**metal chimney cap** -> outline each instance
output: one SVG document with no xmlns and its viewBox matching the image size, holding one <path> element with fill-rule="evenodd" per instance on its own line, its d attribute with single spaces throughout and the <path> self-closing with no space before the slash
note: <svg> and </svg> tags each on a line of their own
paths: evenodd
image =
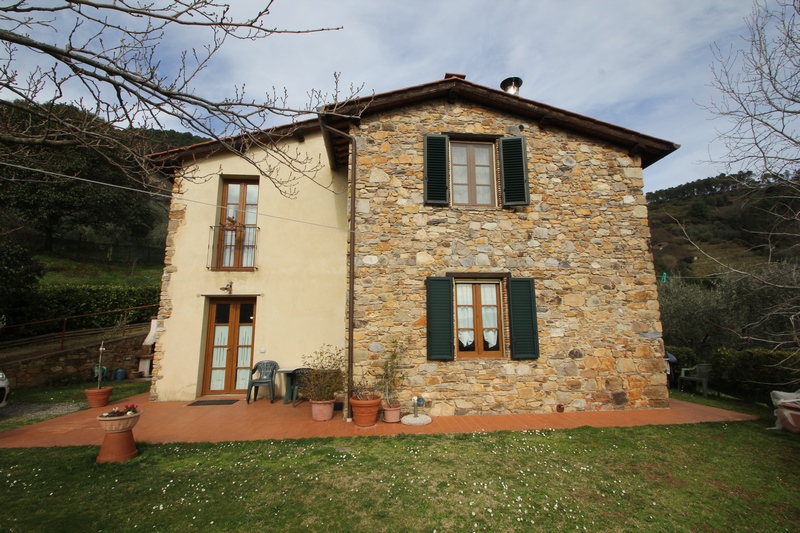
<svg viewBox="0 0 800 533">
<path fill-rule="evenodd" d="M 522 79 L 518 77 L 509 77 L 502 81 L 500 87 L 506 93 L 514 95 L 518 95 L 519 89 L 523 83 Z"/>
</svg>

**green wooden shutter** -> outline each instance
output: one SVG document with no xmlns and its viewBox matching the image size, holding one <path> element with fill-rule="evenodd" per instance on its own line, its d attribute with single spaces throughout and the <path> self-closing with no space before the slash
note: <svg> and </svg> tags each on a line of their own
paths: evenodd
<svg viewBox="0 0 800 533">
<path fill-rule="evenodd" d="M 527 161 L 525 141 L 524 137 L 505 137 L 500 140 L 501 173 L 502 187 L 502 201 L 503 207 L 510 207 L 530 204 L 530 195 L 527 168 Z"/>
<path fill-rule="evenodd" d="M 424 137 L 424 169 L 425 203 L 429 205 L 449 205 L 449 170 L 448 137 L 444 135 L 437 135 L 431 134 Z"/>
<path fill-rule="evenodd" d="M 439 360 L 446 361 L 454 359 L 454 339 L 453 288 L 453 279 L 448 277 L 430 277 L 426 279 L 427 295 L 427 359 L 432 360 Z"/>
<path fill-rule="evenodd" d="M 509 307 L 511 336 L 511 359 L 537 359 L 539 355 L 538 333 L 535 296 L 535 280 L 531 278 L 509 278 L 508 283 Z"/>
</svg>

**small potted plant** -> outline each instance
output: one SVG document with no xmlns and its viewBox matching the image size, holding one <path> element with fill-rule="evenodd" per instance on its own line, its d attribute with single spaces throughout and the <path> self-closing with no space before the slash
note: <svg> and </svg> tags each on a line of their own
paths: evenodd
<svg viewBox="0 0 800 533">
<path fill-rule="evenodd" d="M 376 424 L 381 405 L 381 396 L 378 392 L 380 385 L 380 380 L 371 375 L 362 376 L 362 379 L 353 383 L 353 393 L 350 399 L 350 408 L 353 420 L 357 426 L 368 427 Z"/>
<path fill-rule="evenodd" d="M 399 359 L 401 354 L 405 353 L 406 349 L 406 344 L 394 340 L 392 349 L 387 355 L 383 362 L 380 381 L 382 386 L 384 422 L 391 423 L 398 423 L 400 420 L 400 403 L 396 396 L 397 387 L 401 384 L 405 376 L 402 372 L 399 365 Z"/>
<path fill-rule="evenodd" d="M 142 412 L 138 408 L 136 404 L 129 404 L 121 408 L 115 407 L 110 411 L 102 414 L 97 417 L 102 429 L 107 432 L 117 432 L 130 430 L 136 425 Z"/>
<path fill-rule="evenodd" d="M 102 407 L 106 406 L 113 391 L 113 387 L 102 387 L 102 382 L 105 377 L 105 371 L 103 365 L 104 341 L 101 341 L 101 345 L 99 349 L 98 363 L 96 368 L 97 388 L 87 389 L 84 391 L 90 408 L 97 407 Z"/>
<path fill-rule="evenodd" d="M 346 363 L 342 348 L 337 348 L 329 344 L 325 344 L 311 355 L 303 356 L 303 363 L 310 368 L 302 373 L 299 393 L 310 401 L 312 410 L 312 419 L 316 421 L 326 421 L 333 418 L 334 405 L 335 397 L 345 389 L 346 382 L 344 368 Z"/>
<path fill-rule="evenodd" d="M 133 436 L 132 429 L 138 422 L 142 413 L 135 404 L 129 404 L 121 408 L 115 408 L 97 417 L 99 424 L 106 433 L 96 461 L 101 463 L 108 462 L 124 462 L 137 456 L 138 454 Z"/>
</svg>

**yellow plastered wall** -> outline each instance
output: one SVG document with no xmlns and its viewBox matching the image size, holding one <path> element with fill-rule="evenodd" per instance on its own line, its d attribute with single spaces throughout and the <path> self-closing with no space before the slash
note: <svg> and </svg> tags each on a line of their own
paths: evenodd
<svg viewBox="0 0 800 533">
<path fill-rule="evenodd" d="M 220 176 L 257 176 L 258 172 L 245 160 L 230 154 L 216 155 L 189 168 L 185 179 L 177 178 L 167 241 L 167 257 L 162 289 L 159 329 L 154 366 L 153 399 L 161 401 L 188 401 L 201 395 L 204 364 L 208 306 L 209 298 L 229 296 L 221 288 L 232 282 L 232 297 L 239 295 L 256 296 L 256 309 L 253 362 L 270 358 L 284 368 L 302 365 L 302 354 L 309 354 L 325 343 L 345 347 L 346 276 L 347 265 L 347 169 L 335 172 L 329 169 L 322 136 L 316 133 L 306 136 L 304 142 L 292 141 L 287 153 L 308 156 L 324 165 L 313 176 L 297 174 L 294 198 L 286 198 L 265 176 L 259 179 L 256 271 L 216 271 L 209 269 L 210 227 L 219 224 Z M 278 383 L 278 392 L 283 392 L 283 383 Z M 285 165 L 279 177 L 286 177 Z M 253 159 L 263 159 L 256 153 Z"/>
</svg>

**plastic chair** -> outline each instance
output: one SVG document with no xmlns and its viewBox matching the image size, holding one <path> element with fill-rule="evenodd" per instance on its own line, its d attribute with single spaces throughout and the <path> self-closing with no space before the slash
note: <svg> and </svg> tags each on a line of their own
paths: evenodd
<svg viewBox="0 0 800 533">
<path fill-rule="evenodd" d="M 704 363 L 691 367 L 681 369 L 681 376 L 678 378 L 679 390 L 682 390 L 682 385 L 684 381 L 688 381 L 702 384 L 703 390 L 703 396 L 706 398 L 707 394 L 709 375 L 712 368 L 712 364 Z"/>
<path fill-rule="evenodd" d="M 310 368 L 297 368 L 293 373 L 293 380 L 291 393 L 292 397 L 292 404 L 295 408 L 299 392 L 299 390 L 303 388 L 305 384 L 306 376 L 311 370 Z"/>
<path fill-rule="evenodd" d="M 258 389 L 261 386 L 269 386 L 270 398 L 270 403 L 274 402 L 274 393 L 275 375 L 278 368 L 278 362 L 266 360 L 257 362 L 251 372 L 248 384 L 248 389 L 246 398 L 246 402 L 249 404 L 252 389 L 256 389 L 252 400 L 257 401 Z M 259 378 L 254 378 L 255 372 L 259 372 Z"/>
</svg>

